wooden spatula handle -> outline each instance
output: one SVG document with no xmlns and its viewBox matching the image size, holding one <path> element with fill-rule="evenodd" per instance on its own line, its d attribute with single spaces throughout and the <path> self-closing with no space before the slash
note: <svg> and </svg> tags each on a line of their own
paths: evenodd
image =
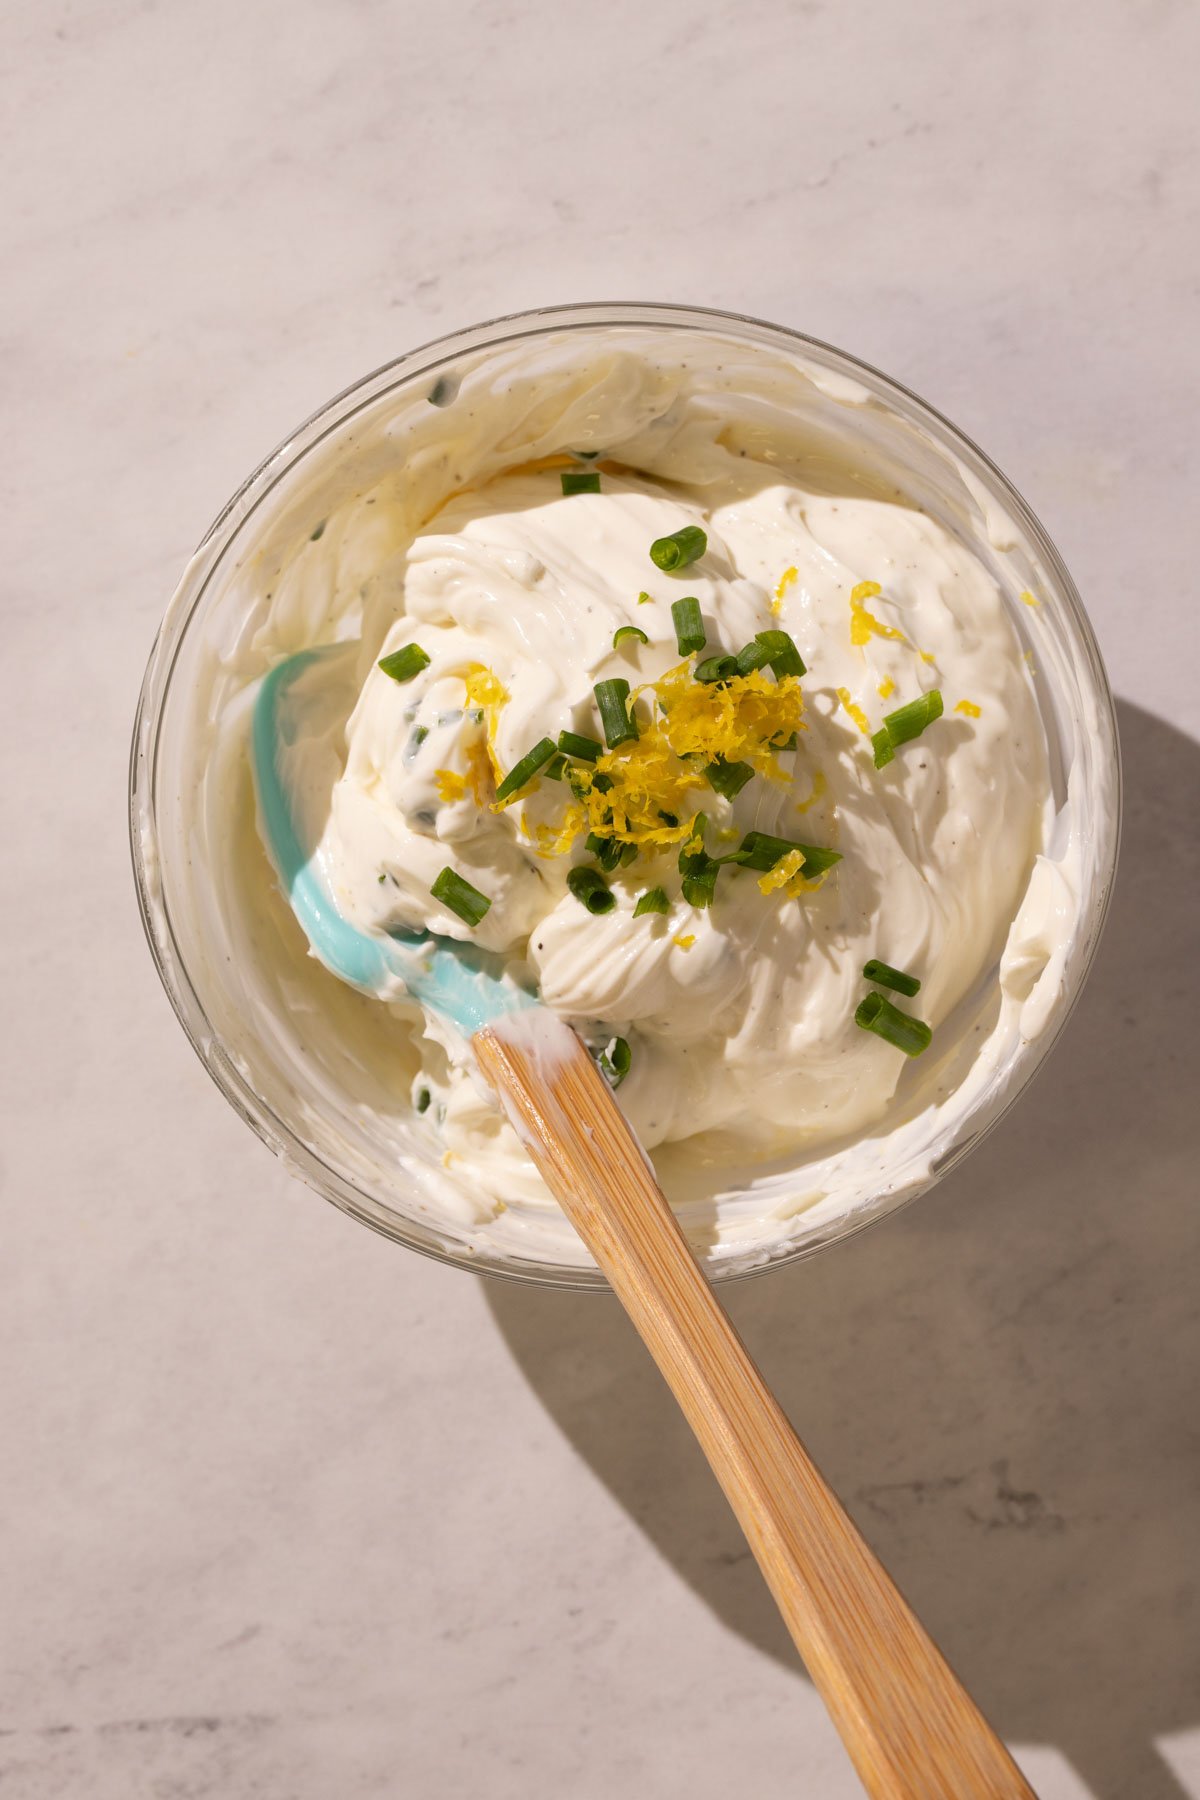
<svg viewBox="0 0 1200 1800">
<path fill-rule="evenodd" d="M 890 1800 L 1034 1800 L 1033 1791 L 821 1477 L 734 1330 L 686 1242 L 640 1147 L 577 1035 L 541 1009 L 486 1027 L 473 1039 L 481 1068 L 498 1093 L 544 1179 L 604 1272 L 671 1388 L 721 1484 L 797 1646 L 870 1796 Z"/>
</svg>

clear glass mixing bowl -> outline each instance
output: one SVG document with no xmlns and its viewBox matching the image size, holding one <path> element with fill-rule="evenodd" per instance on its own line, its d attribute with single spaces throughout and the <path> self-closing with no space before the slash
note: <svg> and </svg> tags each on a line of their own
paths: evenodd
<svg viewBox="0 0 1200 1800">
<path fill-rule="evenodd" d="M 814 378 L 811 428 L 818 440 L 833 416 L 842 435 L 852 418 L 856 456 L 907 500 L 947 522 L 997 576 L 1021 640 L 1030 648 L 1056 800 L 1089 821 L 1077 847 L 1080 912 L 1042 1030 L 1018 1049 L 915 1174 L 881 1167 L 837 1209 L 796 1210 L 794 1235 L 769 1255 L 732 1253 L 710 1267 L 714 1278 L 742 1274 L 816 1251 L 892 1211 L 941 1178 L 1003 1114 L 1046 1056 L 1080 992 L 1100 934 L 1115 870 L 1119 827 L 1119 766 L 1113 701 L 1092 631 L 1070 575 L 1036 518 L 996 467 L 949 423 L 904 388 L 837 349 L 780 327 L 715 311 L 649 304 L 598 304 L 552 308 L 492 321 L 425 346 L 380 369 L 328 403 L 273 451 L 230 500 L 204 538 L 169 609 L 150 656 L 135 718 L 129 794 L 133 863 L 143 922 L 160 977 L 187 1036 L 219 1088 L 247 1123 L 300 1177 L 352 1216 L 411 1248 L 476 1271 L 574 1288 L 604 1285 L 594 1266 L 490 1252 L 425 1217 L 393 1171 L 364 1172 L 363 1160 L 342 1155 L 340 1140 L 294 1100 L 287 1066 L 302 1049 L 303 1021 L 280 1014 L 249 1021 L 254 1053 L 246 1053 L 246 1019 L 193 902 L 206 883 L 219 910 L 220 878 L 196 851 L 198 827 L 183 782 L 188 750 L 202 721 L 196 707 L 213 667 L 213 642 L 238 640 L 248 564 L 270 570 L 273 533 L 314 495 L 315 470 L 365 455 L 379 474 L 379 421 L 406 398 L 452 395 L 461 375 L 520 344 L 628 332 L 666 344 L 671 334 L 705 334 L 742 360 L 799 357 Z M 1020 603 L 1022 590 L 1034 590 L 1042 602 L 1035 612 Z"/>
</svg>

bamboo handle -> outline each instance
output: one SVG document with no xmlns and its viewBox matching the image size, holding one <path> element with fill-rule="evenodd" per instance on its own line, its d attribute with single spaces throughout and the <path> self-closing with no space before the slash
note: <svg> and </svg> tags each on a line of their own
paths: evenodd
<svg viewBox="0 0 1200 1800">
<path fill-rule="evenodd" d="M 665 1377 L 726 1494 L 802 1657 L 867 1790 L 877 1800 L 1037 1800 L 1031 1789 L 814 1466 L 723 1311 L 660 1190 L 644 1154 L 582 1043 L 566 1026 L 541 1009 L 508 1017 L 478 1032 L 473 1041 L 483 1073 L 498 1094 L 542 1176 L 602 1269 Z"/>
</svg>

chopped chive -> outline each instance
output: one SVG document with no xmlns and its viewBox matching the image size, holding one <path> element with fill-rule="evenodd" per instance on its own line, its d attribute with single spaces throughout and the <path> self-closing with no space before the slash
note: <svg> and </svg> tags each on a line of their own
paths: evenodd
<svg viewBox="0 0 1200 1800">
<path fill-rule="evenodd" d="M 616 630 L 613 637 L 613 648 L 616 649 L 625 639 L 632 639 L 643 644 L 649 644 L 649 639 L 646 633 L 634 625 L 626 624 Z"/>
<path fill-rule="evenodd" d="M 545 766 L 542 772 L 544 777 L 550 779 L 562 782 L 567 762 L 566 756 L 561 753 L 556 753 L 552 759 Z"/>
<path fill-rule="evenodd" d="M 799 742 L 798 732 L 793 732 L 788 738 L 781 740 L 772 740 L 770 746 L 774 750 L 781 753 L 797 751 Z"/>
<path fill-rule="evenodd" d="M 707 547 L 707 535 L 702 529 L 689 525 L 672 534 L 654 541 L 650 548 L 650 557 L 657 567 L 666 572 L 671 572 L 692 564 L 705 554 Z"/>
<path fill-rule="evenodd" d="M 622 677 L 596 683 L 594 689 L 607 745 L 611 749 L 624 742 L 636 740 L 639 734 L 637 725 L 628 705 L 629 685 Z"/>
<path fill-rule="evenodd" d="M 893 990 L 907 997 L 914 997 L 919 991 L 922 983 L 919 979 L 877 959 L 871 959 L 864 965 L 862 973 L 868 981 Z"/>
<path fill-rule="evenodd" d="M 458 389 L 458 380 L 443 376 L 437 380 L 427 396 L 428 403 L 439 408 L 449 405 L 457 395 Z"/>
<path fill-rule="evenodd" d="M 889 761 L 896 748 L 920 736 L 926 727 L 943 714 L 943 703 L 941 691 L 933 689 L 912 702 L 884 716 L 882 729 L 886 734 L 886 749 L 880 742 L 881 732 L 872 737 L 876 767 L 882 767 Z"/>
<path fill-rule="evenodd" d="M 794 847 L 802 849 L 804 860 L 801 872 L 805 877 L 812 878 L 827 871 L 842 860 L 842 854 L 826 847 L 800 844 Z"/>
<path fill-rule="evenodd" d="M 766 653 L 765 660 L 778 680 L 789 675 L 802 677 L 806 672 L 806 667 L 789 633 L 778 629 L 771 629 L 756 633 L 756 641 Z"/>
<path fill-rule="evenodd" d="M 667 826 L 673 828 L 677 827 L 679 823 L 678 815 L 662 809 L 658 809 L 658 816 Z"/>
<path fill-rule="evenodd" d="M 716 880 L 719 873 L 719 864 L 715 861 L 705 858 L 704 865 L 682 878 L 682 892 L 684 900 L 694 908 L 703 909 L 712 905 L 715 897 Z"/>
<path fill-rule="evenodd" d="M 754 770 L 750 764 L 738 761 L 729 762 L 719 757 L 705 769 L 705 775 L 709 784 L 717 793 L 730 800 L 734 799 L 744 786 L 753 778 Z"/>
<path fill-rule="evenodd" d="M 573 450 L 568 453 L 577 461 L 587 464 L 597 461 L 602 454 L 601 450 Z"/>
<path fill-rule="evenodd" d="M 627 866 L 636 860 L 639 853 L 639 849 L 637 843 L 624 843 L 621 848 L 620 865 Z"/>
<path fill-rule="evenodd" d="M 433 883 L 430 890 L 432 896 L 472 928 L 478 925 L 490 908 L 492 902 L 450 867 L 446 867 L 439 874 Z"/>
<path fill-rule="evenodd" d="M 594 790 L 603 793 L 611 791 L 613 784 L 611 776 L 602 772 L 594 775 L 592 779 L 592 786 Z"/>
<path fill-rule="evenodd" d="M 930 1045 L 933 1030 L 925 1023 L 903 1012 L 880 993 L 871 993 L 859 1004 L 854 1015 L 855 1023 L 862 1028 L 871 1031 L 909 1056 L 918 1056 Z"/>
<path fill-rule="evenodd" d="M 698 601 L 695 597 L 687 597 L 673 602 L 671 606 L 672 619 L 676 634 L 678 650 L 681 656 L 687 656 L 702 649 L 707 641 Z"/>
<path fill-rule="evenodd" d="M 561 487 L 564 497 L 584 493 L 600 493 L 600 476 L 597 471 L 577 470 L 561 472 Z"/>
<path fill-rule="evenodd" d="M 702 683 L 708 684 L 731 680 L 737 673 L 737 658 L 730 655 L 714 655 L 695 665 L 693 672 L 696 680 Z"/>
<path fill-rule="evenodd" d="M 895 753 L 891 738 L 885 725 L 873 734 L 871 739 L 876 769 L 882 768 L 892 761 Z"/>
<path fill-rule="evenodd" d="M 326 528 L 327 520 L 322 520 L 317 525 L 310 535 L 310 541 L 318 541 L 322 536 Z"/>
<path fill-rule="evenodd" d="M 767 665 L 770 660 L 771 653 L 765 645 L 756 638 L 745 645 L 737 655 L 736 662 L 738 675 L 744 676 Z"/>
<path fill-rule="evenodd" d="M 597 1060 L 600 1070 L 612 1089 L 616 1089 L 626 1077 L 631 1067 L 632 1055 L 628 1042 L 620 1037 L 614 1037 L 598 1055 Z"/>
<path fill-rule="evenodd" d="M 430 664 L 431 658 L 419 644 L 411 643 L 379 660 L 378 667 L 387 675 L 399 683 L 404 683 L 411 680 Z"/>
<path fill-rule="evenodd" d="M 562 752 L 577 759 L 595 762 L 603 752 L 604 746 L 599 740 L 569 731 L 562 731 L 559 735 L 557 748 Z"/>
<path fill-rule="evenodd" d="M 841 854 L 830 849 L 781 838 L 753 830 L 745 836 L 737 851 L 722 859 L 756 871 L 765 872 L 771 870 L 791 852 L 799 850 L 804 858 L 801 873 L 809 877 L 823 872 L 841 860 Z"/>
<path fill-rule="evenodd" d="M 610 837 L 604 839 L 594 832 L 589 834 L 585 842 L 585 848 L 596 857 L 602 868 L 609 872 L 613 871 L 621 864 L 623 847 L 618 840 Z"/>
<path fill-rule="evenodd" d="M 655 598 L 649 593 L 644 590 L 639 592 L 637 600 L 637 605 L 653 604 Z"/>
<path fill-rule="evenodd" d="M 427 1111 L 431 1102 L 431 1091 L 427 1088 L 423 1087 L 418 1090 L 415 1103 L 417 1113 L 422 1114 Z"/>
<path fill-rule="evenodd" d="M 606 914 L 616 907 L 617 901 L 599 872 L 586 866 L 571 869 L 567 879 L 568 890 L 594 915 Z"/>
<path fill-rule="evenodd" d="M 634 908 L 634 918 L 649 914 L 665 914 L 669 912 L 669 900 L 664 890 L 660 887 L 655 887 L 640 896 Z"/>
<path fill-rule="evenodd" d="M 704 813 L 697 813 L 692 822 L 692 832 L 679 852 L 678 865 L 682 880 L 683 899 L 690 905 L 701 910 L 712 905 L 715 893 L 715 884 L 722 863 L 708 855 L 704 845 L 704 834 L 707 822 Z"/>
<path fill-rule="evenodd" d="M 556 754 L 556 747 L 553 740 L 547 737 L 539 741 L 534 748 L 518 761 L 500 783 L 496 791 L 497 802 L 504 802 L 529 783 Z"/>
</svg>

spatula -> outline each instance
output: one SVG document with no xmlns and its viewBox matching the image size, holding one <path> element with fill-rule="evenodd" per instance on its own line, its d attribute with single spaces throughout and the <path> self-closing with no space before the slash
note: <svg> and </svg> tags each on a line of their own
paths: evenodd
<svg viewBox="0 0 1200 1800">
<path fill-rule="evenodd" d="M 495 961 L 468 947 L 421 932 L 386 940 L 358 931 L 338 912 L 321 866 L 292 811 L 280 758 L 295 739 L 294 686 L 317 658 L 348 654 L 340 646 L 290 657 L 263 679 L 252 723 L 252 759 L 262 831 L 285 891 L 317 957 L 338 977 L 381 997 L 405 988 L 469 1037 L 479 1064 L 543 1178 L 606 1277 L 667 1381 L 726 1495 L 799 1651 L 867 1790 L 875 1800 L 1034 1800 L 1033 1791 L 816 1469 L 738 1337 L 671 1212 L 647 1158 L 582 1041 L 559 1018 L 501 979 Z"/>
</svg>

